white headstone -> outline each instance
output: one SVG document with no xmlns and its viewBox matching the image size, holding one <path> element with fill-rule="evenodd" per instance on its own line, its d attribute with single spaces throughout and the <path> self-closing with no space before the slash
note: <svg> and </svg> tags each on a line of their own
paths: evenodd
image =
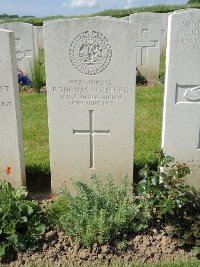
<svg viewBox="0 0 200 267">
<path fill-rule="evenodd" d="M 167 34 L 168 22 L 168 18 L 170 14 L 171 13 L 162 13 L 161 15 L 160 13 L 161 19 L 161 32 L 160 45 L 160 49 L 161 55 L 166 55 L 166 51 L 167 39 Z"/>
<path fill-rule="evenodd" d="M 38 58 L 39 52 L 39 46 L 38 35 L 38 31 L 37 26 L 33 26 L 33 30 L 34 44 L 35 58 Z"/>
<path fill-rule="evenodd" d="M 53 22 L 44 25 L 44 38 L 48 104 L 50 143 L 50 154 L 52 185 L 52 190 L 56 191 L 66 181 L 70 190 L 72 190 L 72 179 L 76 180 L 84 178 L 86 182 L 92 174 L 96 174 L 103 179 L 107 174 L 111 174 L 118 184 L 126 172 L 131 182 L 133 173 L 133 133 L 134 105 L 136 57 L 135 52 L 135 33 L 129 23 L 116 20 L 93 18 L 88 19 L 77 19 Z"/>
<path fill-rule="evenodd" d="M 140 73 L 149 81 L 158 81 L 159 79 L 160 52 L 160 45 L 161 23 L 161 19 L 159 15 L 155 13 L 147 12 L 142 13 L 137 13 L 129 15 L 129 22 L 133 23 L 134 28 L 136 23 L 138 27 L 137 42 L 137 67 Z"/>
<path fill-rule="evenodd" d="M 23 151 L 22 138 L 21 118 L 20 114 L 19 103 L 19 90 L 17 80 L 17 67 L 15 50 L 15 46 L 14 33 L 12 32 L 0 29 L 0 95 L 0 152 L 0 171 L 5 170 L 6 166 L 11 166 L 11 172 L 9 176 L 4 172 L 1 172 L 1 179 L 5 179 L 9 181 L 14 187 L 25 185 L 25 171 Z"/>
<path fill-rule="evenodd" d="M 39 49 L 44 49 L 43 34 L 43 26 L 37 26 L 38 34 L 38 43 Z"/>
<path fill-rule="evenodd" d="M 190 184 L 200 188 L 200 179 L 199 175 L 200 169 L 200 77 L 199 73 L 200 65 L 200 11 L 186 11 L 173 14 L 169 18 L 166 66 L 165 96 L 164 101 L 163 129 L 162 136 L 162 145 L 165 153 L 174 157 L 178 161 L 187 163 L 191 169 L 191 173 L 186 181 Z"/>
<path fill-rule="evenodd" d="M 127 16 L 119 18 L 119 20 L 129 22 L 129 16 Z"/>
<path fill-rule="evenodd" d="M 15 44 L 17 63 L 19 68 L 28 73 L 30 73 L 30 65 L 33 61 L 35 57 L 34 39 L 33 32 L 33 25 L 28 23 L 14 22 L 16 23 L 12 23 L 0 24 L 0 28 L 12 31 L 14 31 L 15 37 Z"/>
</svg>

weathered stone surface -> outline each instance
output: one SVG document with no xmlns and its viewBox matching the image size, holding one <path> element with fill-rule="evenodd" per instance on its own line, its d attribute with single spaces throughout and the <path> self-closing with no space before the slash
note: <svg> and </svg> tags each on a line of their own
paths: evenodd
<svg viewBox="0 0 200 267">
<path fill-rule="evenodd" d="M 11 167 L 11 172 L 8 176 L 5 172 L 1 172 L 1 179 L 5 179 L 9 181 L 14 187 L 25 185 L 25 171 L 23 151 L 21 121 L 19 105 L 19 90 L 17 82 L 17 75 L 16 60 L 14 42 L 14 33 L 12 32 L 0 29 L 0 95 L 0 162 L 0 171 L 5 170 L 7 165 Z"/>
<path fill-rule="evenodd" d="M 133 171 L 133 134 L 135 75 L 135 34 L 132 28 L 128 23 L 117 20 L 91 18 L 89 19 L 78 19 L 58 21 L 44 25 L 45 56 L 47 83 L 50 141 L 50 148 L 52 183 L 52 190 L 57 191 L 65 180 L 70 191 L 73 187 L 71 179 L 83 179 L 87 182 L 91 175 L 96 174 L 105 180 L 105 174 L 111 174 L 118 184 L 126 172 L 131 182 Z"/>
<path fill-rule="evenodd" d="M 198 188 L 200 187 L 200 180 L 199 176 L 200 168 L 200 78 L 199 71 L 200 63 L 199 59 L 200 55 L 200 26 L 199 17 L 200 13 L 199 9 L 194 11 L 190 11 L 180 12 L 170 15 L 168 37 L 168 43 L 166 63 L 166 78 L 165 87 L 164 110 L 163 121 L 162 144 L 165 153 L 174 157 L 176 161 L 184 162 L 187 163 L 191 170 L 191 174 L 187 177 L 186 182 Z"/>
</svg>

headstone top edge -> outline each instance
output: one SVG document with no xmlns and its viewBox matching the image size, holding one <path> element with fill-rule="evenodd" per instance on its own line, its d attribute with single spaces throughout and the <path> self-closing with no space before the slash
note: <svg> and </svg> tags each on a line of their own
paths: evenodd
<svg viewBox="0 0 200 267">
<path fill-rule="evenodd" d="M 0 32 L 11 33 L 15 33 L 13 31 L 0 28 Z"/>
<path fill-rule="evenodd" d="M 53 25 L 53 24 L 56 25 L 65 23 L 66 24 L 82 22 L 87 20 L 88 21 L 97 21 L 99 22 L 100 20 L 105 22 L 109 22 L 108 21 L 112 23 L 112 24 L 116 24 L 117 22 L 117 24 L 126 25 L 130 23 L 128 21 L 124 21 L 118 20 L 119 19 L 113 17 L 113 18 L 94 17 L 90 17 L 88 18 L 81 18 L 67 19 L 63 19 L 54 21 L 50 21 L 43 24 L 44 29 Z"/>
<path fill-rule="evenodd" d="M 20 24 L 26 25 L 30 26 L 28 25 L 35 26 L 33 24 L 24 22 L 7 22 L 5 23 L 0 23 L 0 25 L 7 25 L 12 24 L 19 25 Z"/>
</svg>

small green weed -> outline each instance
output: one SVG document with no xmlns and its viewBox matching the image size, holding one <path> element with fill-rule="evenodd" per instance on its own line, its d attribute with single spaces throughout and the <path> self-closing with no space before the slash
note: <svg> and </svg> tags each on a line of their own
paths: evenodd
<svg viewBox="0 0 200 267">
<path fill-rule="evenodd" d="M 123 180 L 122 186 L 118 186 L 114 185 L 112 178 L 108 176 L 105 183 L 102 183 L 97 176 L 91 177 L 92 182 L 91 186 L 79 181 L 74 184 L 78 193 L 74 196 L 72 195 L 66 190 L 61 191 L 58 195 L 58 200 L 55 199 L 55 203 L 49 210 L 49 219 L 55 223 L 55 218 L 52 218 L 56 213 L 58 211 L 56 220 L 59 225 L 66 233 L 70 237 L 87 247 L 95 243 L 101 244 L 118 240 L 122 240 L 127 238 L 127 236 L 145 229 L 147 226 L 145 214 L 141 212 L 139 207 L 137 206 L 126 177 Z M 61 201 L 61 206 L 57 203 Z"/>
</svg>

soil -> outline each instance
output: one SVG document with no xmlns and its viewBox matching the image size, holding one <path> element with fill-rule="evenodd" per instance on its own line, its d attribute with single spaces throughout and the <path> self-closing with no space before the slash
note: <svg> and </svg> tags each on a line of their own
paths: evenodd
<svg viewBox="0 0 200 267">
<path fill-rule="evenodd" d="M 147 233 L 138 235 L 132 238 L 128 241 L 117 245 L 115 244 L 110 245 L 110 244 L 101 245 L 95 244 L 89 249 L 84 248 L 75 243 L 69 238 L 66 237 L 64 232 L 55 228 L 50 228 L 44 235 L 39 247 L 36 251 L 28 251 L 16 254 L 9 253 L 1 262 L 10 266 L 29 266 L 30 263 L 34 263 L 34 266 L 50 266 L 86 266 L 90 266 L 95 263 L 98 267 L 101 264 L 105 266 L 115 263 L 117 266 L 121 264 L 127 264 L 131 262 L 149 263 L 162 262 L 170 262 L 181 259 L 186 260 L 194 259 L 192 252 L 178 248 L 177 243 L 168 237 L 163 230 L 159 230 L 153 229 Z"/>
</svg>

